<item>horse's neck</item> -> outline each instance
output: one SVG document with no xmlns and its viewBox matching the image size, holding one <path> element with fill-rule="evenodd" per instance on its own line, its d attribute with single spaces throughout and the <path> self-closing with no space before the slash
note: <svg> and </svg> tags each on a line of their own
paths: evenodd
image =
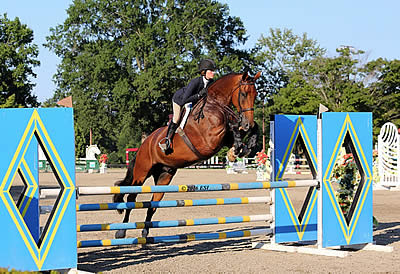
<svg viewBox="0 0 400 274">
<path fill-rule="evenodd" d="M 234 84 L 231 84 L 237 82 L 237 80 L 233 74 L 233 76 L 229 75 L 218 80 L 209 88 L 208 92 L 208 96 L 212 100 L 216 101 L 217 102 L 222 106 L 229 106 L 231 103 Z"/>
<path fill-rule="evenodd" d="M 215 90 L 215 92 L 208 95 L 210 100 L 210 102 L 215 102 L 222 106 L 229 106 L 230 104 L 232 99 L 230 98 L 232 97 L 231 95 L 226 93 L 227 92 L 217 92 L 220 90 Z"/>
</svg>

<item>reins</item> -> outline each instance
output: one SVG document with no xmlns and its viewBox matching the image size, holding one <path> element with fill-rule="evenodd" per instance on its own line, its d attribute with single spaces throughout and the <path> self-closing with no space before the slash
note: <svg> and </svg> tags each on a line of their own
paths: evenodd
<svg viewBox="0 0 400 274">
<path fill-rule="evenodd" d="M 254 107 L 250 108 L 242 108 L 240 101 L 242 94 L 241 96 L 242 90 L 242 86 L 251 85 L 255 85 L 255 82 L 244 82 L 240 79 L 239 85 L 235 88 L 232 90 L 231 97 L 232 97 L 234 92 L 238 89 L 238 98 L 239 114 L 236 114 L 230 107 L 230 106 L 220 104 L 217 100 L 214 99 L 207 96 L 203 98 L 203 102 L 199 102 L 199 104 L 203 103 L 202 104 L 197 115 L 198 116 L 194 119 L 199 122 L 201 120 L 200 119 L 204 118 L 203 109 L 206 103 L 208 98 L 213 99 L 211 100 L 221 106 L 226 114 L 227 114 L 240 123 L 241 123 L 242 117 L 242 113 L 249 111 L 254 111 Z"/>
</svg>

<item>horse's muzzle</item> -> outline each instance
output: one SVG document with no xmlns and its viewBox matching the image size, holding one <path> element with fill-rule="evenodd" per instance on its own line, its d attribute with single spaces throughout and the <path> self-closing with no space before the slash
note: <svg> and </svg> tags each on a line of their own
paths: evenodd
<svg viewBox="0 0 400 274">
<path fill-rule="evenodd" d="M 239 130 L 242 130 L 246 132 L 250 130 L 250 129 L 254 127 L 254 122 L 255 121 L 251 122 L 244 116 L 242 118 L 239 126 Z"/>
</svg>

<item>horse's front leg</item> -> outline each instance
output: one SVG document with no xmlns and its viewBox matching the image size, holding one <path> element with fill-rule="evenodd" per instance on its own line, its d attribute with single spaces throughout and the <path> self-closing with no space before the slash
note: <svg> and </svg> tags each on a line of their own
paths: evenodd
<svg viewBox="0 0 400 274">
<path fill-rule="evenodd" d="M 229 127 L 232 133 L 233 137 L 233 141 L 234 155 L 237 156 L 240 154 L 244 146 L 244 144 L 242 141 L 242 136 L 237 123 L 231 122 L 229 123 Z"/>
<path fill-rule="evenodd" d="M 240 148 L 237 154 L 238 157 L 246 157 L 254 151 L 257 146 L 258 136 L 259 136 L 258 131 L 258 127 L 257 123 L 254 123 L 254 126 L 248 131 L 247 132 L 243 131 L 239 131 L 240 136 L 240 140 L 241 144 L 240 143 Z"/>
</svg>

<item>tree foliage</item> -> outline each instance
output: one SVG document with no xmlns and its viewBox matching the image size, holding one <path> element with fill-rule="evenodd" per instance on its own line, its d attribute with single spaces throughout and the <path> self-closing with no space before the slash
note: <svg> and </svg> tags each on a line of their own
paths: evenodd
<svg viewBox="0 0 400 274">
<path fill-rule="evenodd" d="M 282 88 L 286 87 L 292 72 L 299 69 L 301 63 L 312 60 L 318 57 L 322 57 L 325 52 L 325 49 L 321 48 L 315 40 L 309 39 L 306 33 L 301 36 L 294 34 L 292 30 L 286 29 L 282 30 L 278 28 L 274 29 L 269 29 L 269 36 L 261 35 L 255 47 L 255 58 L 263 72 L 263 81 L 260 86 L 266 98 L 276 93 Z"/>
<path fill-rule="evenodd" d="M 299 82 L 306 82 L 301 75 L 304 69 L 301 65 L 302 64 L 323 56 L 326 50 L 318 45 L 315 40 L 308 38 L 306 32 L 300 36 L 295 34 L 289 29 L 270 28 L 267 36 L 261 35 L 257 43 L 252 51 L 254 55 L 254 63 L 255 69 L 262 71 L 262 76 L 257 84 L 260 95 L 256 103 L 257 107 L 255 113 L 256 119 L 261 126 L 263 120 L 268 121 L 269 115 L 276 113 L 292 113 L 292 108 L 308 98 L 303 99 L 284 93 L 287 91 L 286 87 L 294 81 Z M 313 109 L 314 105 L 304 107 L 301 111 Z M 266 121 L 265 132 L 269 131 L 269 123 Z M 264 134 L 268 137 L 268 132 Z M 263 107 L 266 103 L 266 108 Z"/>
<path fill-rule="evenodd" d="M 58 87 L 53 98 L 47 104 L 72 94 L 74 105 L 77 152 L 82 155 L 85 145 L 89 144 L 89 129 L 92 128 L 95 142 L 107 152 L 114 151 L 122 152 L 125 148 L 138 146 L 143 132 L 149 133 L 158 127 L 165 124 L 171 111 L 171 95 L 197 74 L 197 65 L 201 58 L 207 57 L 215 59 L 221 73 L 236 70 L 242 70 L 250 56 L 248 52 L 235 48 L 246 41 L 245 30 L 240 19 L 229 15 L 228 7 L 216 1 L 208 0 L 191 1 L 185 0 L 135 0 L 129 1 L 83 0 L 75 0 L 67 11 L 68 17 L 63 24 L 52 29 L 46 46 L 62 59 L 55 78 Z"/>
<path fill-rule="evenodd" d="M 35 78 L 36 74 L 33 72 L 33 68 L 39 65 L 38 56 L 38 49 L 37 45 L 33 44 L 33 31 L 27 27 L 27 25 L 21 23 L 17 16 L 14 20 L 10 20 L 5 13 L 0 19 L 0 108 L 23 107 L 34 107 L 38 106 L 37 97 L 32 94 L 32 89 L 35 85 L 31 82 L 31 78 Z"/>
<path fill-rule="evenodd" d="M 319 57 L 300 63 L 298 67 L 291 72 L 287 86 L 281 89 L 279 93 L 274 96 L 270 103 L 269 111 L 275 113 L 277 112 L 282 113 L 286 112 L 294 113 L 315 114 L 320 103 L 328 107 L 332 111 L 369 111 L 371 103 L 368 91 L 364 86 L 362 79 L 362 75 L 358 67 L 359 60 L 355 57 L 363 52 L 352 52 L 347 48 L 338 50 L 339 56 L 333 57 Z"/>
<path fill-rule="evenodd" d="M 389 121 L 400 127 L 400 60 L 391 60 L 391 61 L 380 58 L 379 59 L 369 62 L 363 69 L 366 75 L 365 80 L 371 98 L 373 98 L 373 103 L 370 105 L 374 115 L 374 134 L 379 134 L 380 127 L 385 123 Z"/>
<path fill-rule="evenodd" d="M 366 63 L 363 51 L 343 46 L 337 50 L 337 56 L 326 56 L 326 50 L 320 47 L 315 40 L 307 39 L 307 35 L 297 36 L 290 30 L 270 29 L 268 37 L 262 36 L 253 50 L 256 54 L 257 61 L 263 72 L 264 82 L 261 88 L 264 92 L 266 105 L 265 112 L 261 112 L 260 103 L 256 113 L 258 120 L 276 113 L 299 114 L 316 114 L 319 104 L 323 104 L 333 111 L 373 112 L 374 122 L 374 136 L 378 134 L 381 126 L 388 120 L 400 125 L 400 102 L 399 98 L 400 84 L 400 61 L 379 59 Z"/>
</svg>

